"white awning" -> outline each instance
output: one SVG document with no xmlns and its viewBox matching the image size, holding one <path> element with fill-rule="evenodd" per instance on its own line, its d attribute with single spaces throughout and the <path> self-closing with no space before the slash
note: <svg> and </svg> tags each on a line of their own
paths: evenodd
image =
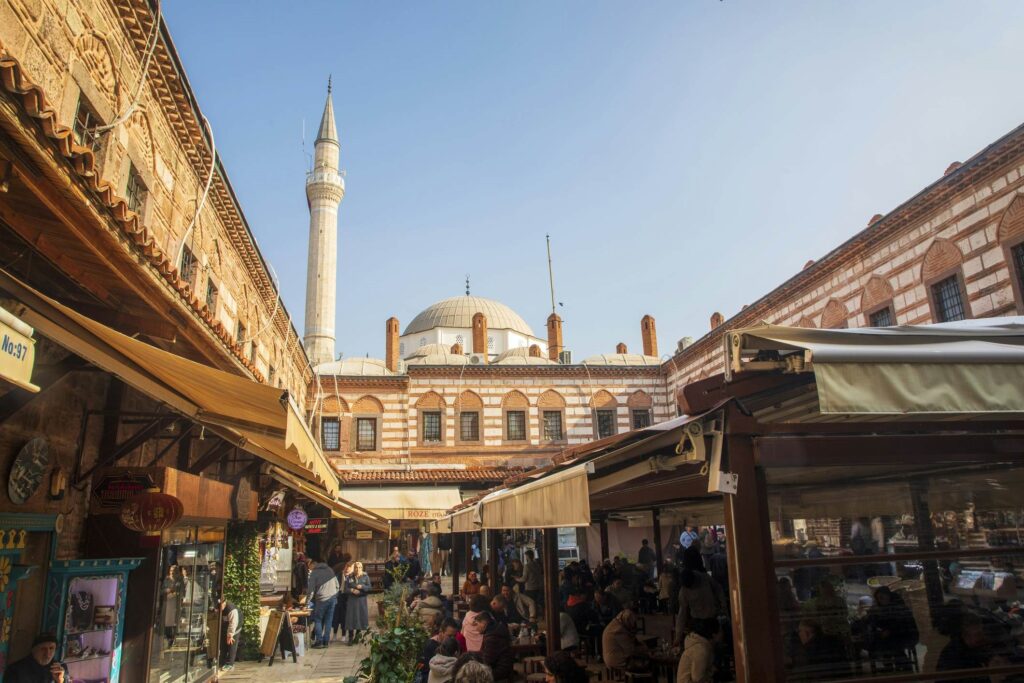
<svg viewBox="0 0 1024 683">
<path fill-rule="evenodd" d="M 321 489 L 275 466 L 270 466 L 268 473 L 272 478 L 330 510 L 333 517 L 352 519 L 370 528 L 390 534 L 390 521 L 370 511 L 353 504 L 349 501 L 328 495 Z"/>
<path fill-rule="evenodd" d="M 796 372 L 813 369 L 816 384 L 818 415 L 909 416 L 919 419 L 935 416 L 1024 413 L 1024 317 L 1009 317 L 920 326 L 826 330 L 773 326 L 769 325 L 733 331 L 726 334 L 727 376 L 750 370 L 786 370 Z"/>
<path fill-rule="evenodd" d="M 370 510 L 383 517 L 390 519 L 408 519 L 431 520 L 444 518 L 450 509 L 463 501 L 458 487 L 449 487 L 399 487 L 377 488 L 346 487 L 343 494 L 346 499 L 363 508 Z"/>
<path fill-rule="evenodd" d="M 573 527 L 589 526 L 591 520 L 586 465 L 578 465 L 521 486 L 496 492 L 482 499 L 479 504 L 482 529 L 517 529 Z"/>
</svg>

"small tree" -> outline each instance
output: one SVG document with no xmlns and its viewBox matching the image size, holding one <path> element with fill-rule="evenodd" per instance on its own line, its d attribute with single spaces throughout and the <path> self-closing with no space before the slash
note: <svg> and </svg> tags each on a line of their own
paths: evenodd
<svg viewBox="0 0 1024 683">
<path fill-rule="evenodd" d="M 369 642 L 370 650 L 368 656 L 361 661 L 357 674 L 346 678 L 344 683 L 410 683 L 415 676 L 419 657 L 424 641 L 428 635 L 418 616 L 408 609 L 407 604 L 411 585 L 403 580 L 407 569 L 403 565 L 389 571 L 394 580 L 393 584 L 380 595 L 385 607 L 376 622 L 375 627 L 361 634 L 361 642 Z"/>
</svg>

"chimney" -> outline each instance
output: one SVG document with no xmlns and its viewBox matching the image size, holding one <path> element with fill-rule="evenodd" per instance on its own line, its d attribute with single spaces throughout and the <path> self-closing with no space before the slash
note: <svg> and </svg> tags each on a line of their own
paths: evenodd
<svg viewBox="0 0 1024 683">
<path fill-rule="evenodd" d="M 540 347 L 536 344 L 532 344 L 529 348 L 529 357 L 541 357 L 541 352 Z"/>
<path fill-rule="evenodd" d="M 487 339 L 488 333 L 486 316 L 478 311 L 472 318 L 473 353 L 482 354 L 485 363 L 487 361 L 488 356 Z"/>
<path fill-rule="evenodd" d="M 563 349 L 562 326 L 562 320 L 556 313 L 552 313 L 547 320 L 548 342 L 548 358 L 553 361 L 558 362 L 560 354 Z"/>
<path fill-rule="evenodd" d="M 648 314 L 643 317 L 641 321 L 641 325 L 643 349 L 643 354 L 647 356 L 659 357 L 655 320 L 652 316 Z"/>
<path fill-rule="evenodd" d="M 623 342 L 619 342 L 616 346 L 616 354 L 624 354 L 628 353 L 627 345 Z"/>
<path fill-rule="evenodd" d="M 454 355 L 463 355 L 463 347 L 461 343 L 456 343 L 451 346 L 450 352 Z"/>
<path fill-rule="evenodd" d="M 387 368 L 393 372 L 397 372 L 399 359 L 399 320 L 395 317 L 391 317 L 386 322 L 386 340 L 385 363 Z"/>
<path fill-rule="evenodd" d="M 713 330 L 720 326 L 724 323 L 724 316 L 719 312 L 714 312 L 710 319 L 710 326 L 712 330 Z"/>
</svg>

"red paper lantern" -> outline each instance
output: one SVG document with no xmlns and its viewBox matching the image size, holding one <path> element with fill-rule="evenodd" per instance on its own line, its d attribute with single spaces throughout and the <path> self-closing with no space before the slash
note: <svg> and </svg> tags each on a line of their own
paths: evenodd
<svg viewBox="0 0 1024 683">
<path fill-rule="evenodd" d="M 151 488 L 144 492 L 136 495 L 129 499 L 122 505 L 120 516 L 122 524 L 131 530 L 139 532 L 142 536 L 144 545 L 149 545 L 153 541 L 159 541 L 162 531 L 172 526 L 182 517 L 184 510 L 182 502 L 177 497 L 160 492 L 158 488 Z"/>
</svg>

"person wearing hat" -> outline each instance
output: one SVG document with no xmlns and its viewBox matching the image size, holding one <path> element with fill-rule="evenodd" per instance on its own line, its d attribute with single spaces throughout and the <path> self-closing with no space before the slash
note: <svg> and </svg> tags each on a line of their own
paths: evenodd
<svg viewBox="0 0 1024 683">
<path fill-rule="evenodd" d="M 41 633 L 35 638 L 29 655 L 11 664 L 5 671 L 3 680 L 9 683 L 71 683 L 71 678 L 64 664 L 56 660 L 57 642 L 56 637 L 51 633 Z"/>
</svg>

